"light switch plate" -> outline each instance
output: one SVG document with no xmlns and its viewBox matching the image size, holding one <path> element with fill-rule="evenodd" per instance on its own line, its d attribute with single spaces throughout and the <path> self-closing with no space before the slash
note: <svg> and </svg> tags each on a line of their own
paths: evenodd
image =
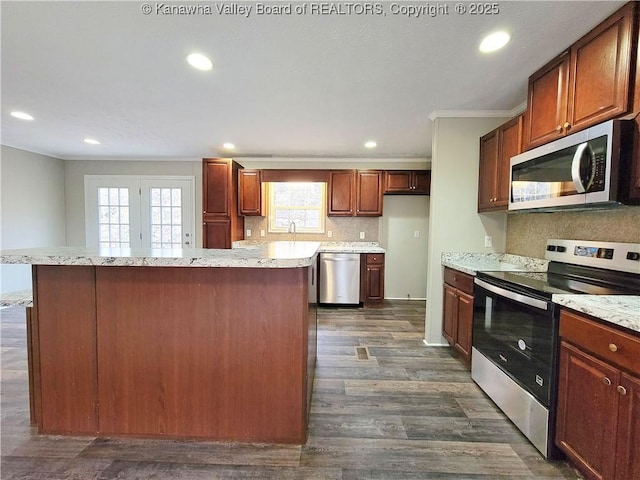
<svg viewBox="0 0 640 480">
<path fill-rule="evenodd" d="M 260 235 L 261 237 L 265 237 L 265 230 L 260 230 Z"/>
<path fill-rule="evenodd" d="M 327 231 L 327 234 L 328 238 L 332 238 L 333 234 L 332 236 L 332 231 L 328 230 L 330 231 Z"/>
<path fill-rule="evenodd" d="M 361 230 L 360 235 L 360 239 L 365 239 L 365 232 L 362 232 Z"/>
</svg>

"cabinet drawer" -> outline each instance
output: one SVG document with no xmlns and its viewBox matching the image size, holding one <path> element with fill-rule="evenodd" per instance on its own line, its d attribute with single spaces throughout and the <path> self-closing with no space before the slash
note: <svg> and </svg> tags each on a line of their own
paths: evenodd
<svg viewBox="0 0 640 480">
<path fill-rule="evenodd" d="M 384 264 L 384 254 L 366 254 L 366 257 L 365 261 L 367 265 L 380 265 Z"/>
<path fill-rule="evenodd" d="M 473 278 L 472 276 L 447 267 L 445 267 L 444 274 L 444 282 L 470 295 L 473 295 Z"/>
<path fill-rule="evenodd" d="M 626 333 L 564 310 L 562 310 L 560 316 L 560 336 L 566 340 L 618 366 L 629 370 L 636 374 L 640 374 L 640 338 Z"/>
</svg>

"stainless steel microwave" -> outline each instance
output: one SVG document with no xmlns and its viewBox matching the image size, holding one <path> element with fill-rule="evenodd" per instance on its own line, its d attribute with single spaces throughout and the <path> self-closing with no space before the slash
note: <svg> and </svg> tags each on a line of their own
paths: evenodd
<svg viewBox="0 0 640 480">
<path fill-rule="evenodd" d="M 634 138 L 633 120 L 610 120 L 528 151 L 511 158 L 510 163 L 511 180 L 510 187 L 509 210 L 522 210 L 526 209 L 549 210 L 568 208 L 591 208 L 604 207 L 625 201 L 627 186 L 621 183 L 621 173 L 627 170 L 633 154 Z"/>
</svg>

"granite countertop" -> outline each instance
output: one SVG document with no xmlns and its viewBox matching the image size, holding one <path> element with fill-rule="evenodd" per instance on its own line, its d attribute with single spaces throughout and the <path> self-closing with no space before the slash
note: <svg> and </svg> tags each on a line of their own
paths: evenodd
<svg viewBox="0 0 640 480">
<path fill-rule="evenodd" d="M 378 242 L 321 242 L 318 252 L 349 253 L 385 253 L 385 249 L 379 246 Z M 232 248 L 253 248 L 265 245 L 270 242 L 268 242 L 257 240 L 243 240 L 234 242 L 233 241 Z"/>
<path fill-rule="evenodd" d="M 3 293 L 0 297 L 0 307 L 29 307 L 33 306 L 33 297 L 32 290 L 24 290 L 7 293 Z"/>
<path fill-rule="evenodd" d="M 282 241 L 231 249 L 139 249 L 68 247 L 51 247 L 0 251 L 0 264 L 63 265 L 120 266 L 154 266 L 203 267 L 258 268 L 298 268 L 312 265 L 320 246 L 319 242 L 297 241 L 299 242 Z"/>
<path fill-rule="evenodd" d="M 478 271 L 512 271 L 535 272 L 547 272 L 548 260 L 509 254 L 489 253 L 443 252 L 441 258 L 441 264 L 446 267 L 452 268 L 465 273 L 475 276 Z"/>
<path fill-rule="evenodd" d="M 584 313 L 609 323 L 623 327 L 640 333 L 640 296 L 614 295 L 590 295 L 568 294 L 553 294 L 552 301 L 557 304 L 569 308 L 578 312 Z"/>
</svg>

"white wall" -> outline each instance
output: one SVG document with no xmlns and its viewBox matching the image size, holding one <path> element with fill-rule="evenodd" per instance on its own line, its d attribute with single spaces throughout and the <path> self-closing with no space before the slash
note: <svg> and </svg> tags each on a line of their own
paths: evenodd
<svg viewBox="0 0 640 480">
<path fill-rule="evenodd" d="M 428 345 L 447 344 L 442 336 L 441 325 L 442 321 L 443 269 L 441 265 L 441 253 L 446 252 L 505 252 L 506 244 L 506 213 L 478 214 L 477 207 L 479 155 L 479 138 L 504 122 L 506 118 L 439 118 L 435 120 L 433 138 L 432 174 L 429 228 L 427 279 L 427 309 L 425 323 L 425 339 Z M 486 234 L 493 238 L 493 247 L 489 248 L 484 247 L 484 238 Z"/>
<path fill-rule="evenodd" d="M 385 299 L 407 299 L 407 294 L 412 299 L 425 299 L 427 284 L 427 254 L 430 196 L 385 195 L 384 200 L 384 214 L 380 223 L 380 244 L 386 249 L 385 260 Z M 419 237 L 415 238 L 415 231 L 419 231 Z"/>
<path fill-rule="evenodd" d="M 65 230 L 65 184 L 63 160 L 1 145 L 1 162 L 0 166 L 1 186 L 0 199 L 1 209 L 0 248 L 7 249 L 66 245 Z M 31 267 L 27 265 L 2 265 L 0 290 L 4 293 L 31 288 Z"/>
<path fill-rule="evenodd" d="M 195 229 L 196 247 L 201 247 L 202 241 L 202 214 L 202 159 L 194 159 L 194 161 L 92 161 L 70 160 L 65 161 L 65 186 L 67 226 L 66 226 L 67 244 L 71 246 L 85 246 L 85 220 L 84 175 L 144 175 L 195 176 L 196 222 Z"/>
</svg>

